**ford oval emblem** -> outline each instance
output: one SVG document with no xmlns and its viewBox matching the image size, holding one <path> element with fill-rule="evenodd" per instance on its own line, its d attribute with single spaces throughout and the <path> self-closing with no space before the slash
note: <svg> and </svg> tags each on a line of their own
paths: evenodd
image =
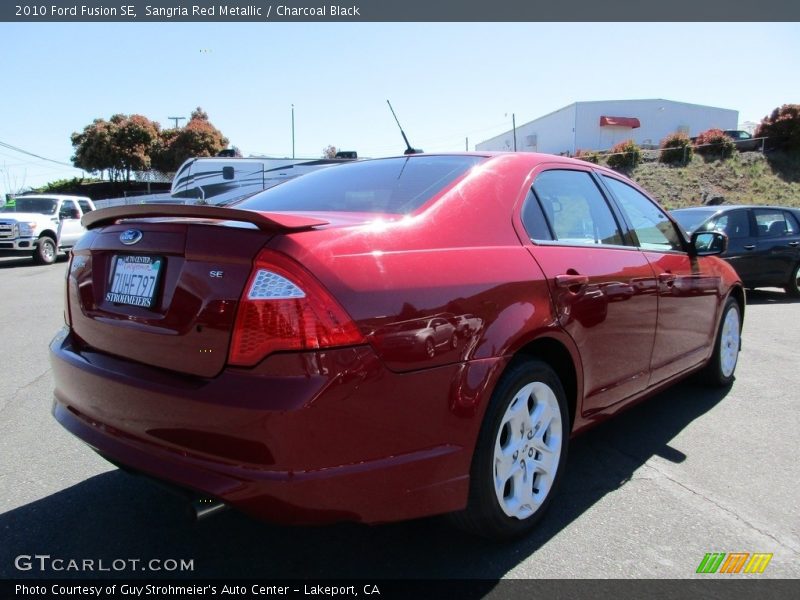
<svg viewBox="0 0 800 600">
<path fill-rule="evenodd" d="M 141 240 L 143 236 L 142 232 L 138 230 L 133 229 L 129 229 L 120 234 L 120 239 L 121 243 L 127 245 L 131 245 L 135 244 Z"/>
</svg>

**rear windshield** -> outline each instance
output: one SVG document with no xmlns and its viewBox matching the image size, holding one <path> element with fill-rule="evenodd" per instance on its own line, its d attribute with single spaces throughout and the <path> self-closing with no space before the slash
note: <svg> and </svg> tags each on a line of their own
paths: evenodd
<svg viewBox="0 0 800 600">
<path fill-rule="evenodd" d="M 259 193 L 237 204 L 237 208 L 264 211 L 334 211 L 394 214 L 407 214 L 414 211 L 485 158 L 477 156 L 432 156 L 419 155 L 414 156 L 349 163 L 315 171 Z"/>
<path fill-rule="evenodd" d="M 4 210 L 6 212 L 33 213 L 38 213 L 46 215 L 51 215 L 55 214 L 57 204 L 56 200 L 47 198 L 35 197 L 23 198 L 25 197 L 17 197 L 14 206 L 6 206 Z"/>
<path fill-rule="evenodd" d="M 694 232 L 700 225 L 717 212 L 715 209 L 707 210 L 702 210 L 690 209 L 688 210 L 677 210 L 671 211 L 672 215 L 686 232 Z"/>
</svg>

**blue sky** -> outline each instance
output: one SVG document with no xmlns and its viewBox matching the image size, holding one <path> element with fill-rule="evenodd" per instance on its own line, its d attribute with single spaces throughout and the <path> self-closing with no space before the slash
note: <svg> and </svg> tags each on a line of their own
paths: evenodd
<svg viewBox="0 0 800 600">
<path fill-rule="evenodd" d="M 208 112 L 211 120 L 245 154 L 291 156 L 291 104 L 295 106 L 296 156 L 317 157 L 328 144 L 374 157 L 397 154 L 405 147 L 385 102 L 389 97 L 412 144 L 428 151 L 464 150 L 466 137 L 471 145 L 510 129 L 512 111 L 520 124 L 576 101 L 613 99 L 660 98 L 737 109 L 740 122 L 757 121 L 781 103 L 800 103 L 800 24 L 542 23 L 457 24 L 215 23 L 53 24 L 1 23 L 0 28 L 2 86 L 0 90 L 0 141 L 57 161 L 71 163 L 70 135 L 99 117 L 108 118 L 115 113 L 140 113 L 169 127 L 169 116 L 187 116 L 198 104 Z M 0 147 L 0 194 L 82 173 L 78 170 L 43 161 Z"/>
</svg>

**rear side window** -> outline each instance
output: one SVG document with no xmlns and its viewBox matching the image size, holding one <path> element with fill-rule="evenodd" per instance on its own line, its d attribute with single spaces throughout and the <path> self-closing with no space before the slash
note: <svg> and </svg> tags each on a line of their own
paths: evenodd
<svg viewBox="0 0 800 600">
<path fill-rule="evenodd" d="M 522 222 L 529 236 L 533 240 L 553 240 L 552 236 L 540 204 L 532 190 L 528 194 L 523 205 L 522 215 Z"/>
<path fill-rule="evenodd" d="M 641 248 L 647 250 L 668 251 L 683 251 L 683 245 L 680 237 L 672 223 L 665 214 L 655 203 L 632 187 L 611 177 L 603 176 L 605 182 L 619 202 L 633 228 Z"/>
<path fill-rule="evenodd" d="M 57 200 L 51 198 L 31 197 L 27 198 L 23 197 L 17 197 L 15 204 L 15 212 L 27 212 L 51 215 L 55 214 L 58 204 Z"/>
<path fill-rule="evenodd" d="M 457 179 L 463 176 L 473 167 L 486 159 L 474 156 L 414 156 L 357 162 L 333 166 L 298 177 L 248 198 L 237 204 L 237 208 L 264 211 L 334 211 L 397 214 L 407 214 L 413 212 Z"/>
<path fill-rule="evenodd" d="M 770 209 L 754 209 L 758 232 L 759 237 L 777 237 L 795 234 L 799 231 L 792 216 L 787 214 L 780 210 Z"/>
<path fill-rule="evenodd" d="M 89 202 L 85 200 L 79 200 L 78 203 L 81 208 L 81 209 L 84 214 L 88 213 L 92 211 L 92 208 Z"/>
<path fill-rule="evenodd" d="M 615 219 L 604 197 L 589 174 L 581 171 L 556 170 L 542 172 L 533 183 L 533 190 L 540 204 L 541 212 L 534 210 L 529 206 L 530 198 L 523 209 L 523 221 L 529 234 L 534 239 L 553 239 L 568 244 L 598 244 L 623 245 L 622 237 Z M 546 235 L 546 229 L 540 221 L 542 212 L 552 236 Z"/>
</svg>

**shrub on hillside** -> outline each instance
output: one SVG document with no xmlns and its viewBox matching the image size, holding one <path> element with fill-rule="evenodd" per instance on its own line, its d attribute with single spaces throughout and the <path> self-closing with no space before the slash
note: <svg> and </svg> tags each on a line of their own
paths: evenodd
<svg viewBox="0 0 800 600">
<path fill-rule="evenodd" d="M 755 137 L 767 137 L 767 146 L 772 149 L 783 149 L 794 152 L 800 152 L 800 104 L 786 104 L 778 108 L 774 109 L 771 115 L 764 117 L 755 132 Z"/>
<path fill-rule="evenodd" d="M 581 160 L 595 164 L 599 164 L 599 153 L 595 151 L 584 150 L 578 149 L 575 154 L 574 157 Z"/>
<path fill-rule="evenodd" d="M 699 134 L 696 139 L 695 144 L 695 150 L 700 154 L 706 157 L 723 159 L 731 157 L 736 151 L 736 147 L 734 141 L 723 133 L 721 129 L 710 129 Z"/>
<path fill-rule="evenodd" d="M 668 164 L 686 164 L 691 160 L 693 153 L 692 143 L 689 137 L 684 133 L 674 133 L 661 140 L 660 146 L 661 150 L 659 158 L 660 162 Z"/>
<path fill-rule="evenodd" d="M 641 149 L 633 140 L 626 140 L 613 146 L 607 159 L 608 166 L 617 170 L 627 170 L 635 168 L 641 161 L 642 156 Z"/>
<path fill-rule="evenodd" d="M 82 186 L 100 181 L 99 179 L 89 178 L 82 178 L 76 177 L 71 179 L 61 179 L 50 182 L 33 189 L 34 192 L 39 193 L 73 194 L 78 195 L 85 195 L 81 192 Z"/>
</svg>

